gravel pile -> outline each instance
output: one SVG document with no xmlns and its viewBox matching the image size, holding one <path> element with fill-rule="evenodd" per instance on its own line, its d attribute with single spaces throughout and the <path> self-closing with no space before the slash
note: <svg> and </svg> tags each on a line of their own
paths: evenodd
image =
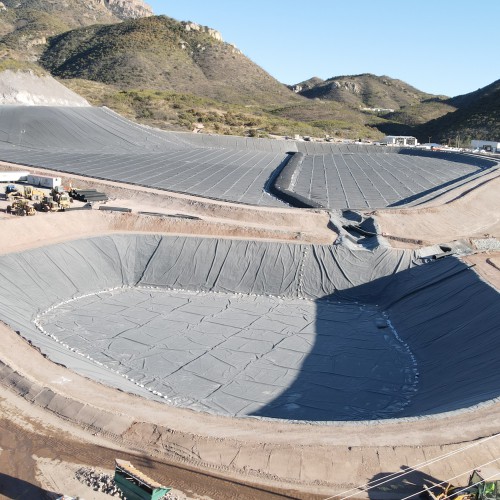
<svg viewBox="0 0 500 500">
<path fill-rule="evenodd" d="M 95 491 L 100 491 L 111 496 L 116 496 L 121 499 L 125 498 L 114 482 L 114 479 L 107 474 L 97 472 L 90 468 L 80 468 L 75 473 L 75 477 L 82 483 L 90 487 Z"/>
<path fill-rule="evenodd" d="M 475 246 L 478 250 L 489 251 L 500 251 L 500 242 L 498 239 L 494 238 L 487 238 L 483 239 L 474 239 L 473 242 Z"/>
</svg>

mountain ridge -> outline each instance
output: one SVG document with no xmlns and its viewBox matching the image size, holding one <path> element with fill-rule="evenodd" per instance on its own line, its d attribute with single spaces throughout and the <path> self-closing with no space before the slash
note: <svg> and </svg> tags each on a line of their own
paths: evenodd
<svg viewBox="0 0 500 500">
<path fill-rule="evenodd" d="M 343 102 L 353 107 L 368 108 L 392 109 L 396 110 L 402 107 L 419 103 L 427 99 L 439 97 L 421 91 L 401 80 L 392 78 L 385 75 L 379 76 L 369 73 L 361 73 L 363 74 L 335 76 L 324 80 L 314 77 L 293 87 L 298 88 L 303 87 L 298 93 L 303 96 L 312 99 L 334 100 L 338 102 Z"/>
<path fill-rule="evenodd" d="M 451 113 L 447 114 L 418 126 L 414 131 L 417 136 L 423 140 L 431 137 L 440 142 L 459 145 L 465 141 L 476 139 L 495 141 L 500 141 L 500 79 L 491 84 L 470 93 L 455 97 L 449 100 L 457 109 Z"/>
<path fill-rule="evenodd" d="M 151 108 L 156 91 L 165 116 L 176 116 L 176 122 L 186 128 L 205 124 L 207 130 L 216 125 L 225 133 L 286 134 L 304 133 L 350 138 L 379 138 L 384 134 L 416 135 L 420 140 L 427 140 L 430 135 L 445 141 L 459 134 L 468 137 L 498 136 L 497 82 L 477 91 L 451 98 L 425 93 L 401 80 L 367 73 L 331 77 L 325 80 L 316 76 L 295 85 L 283 85 L 233 46 L 224 42 L 221 34 L 214 29 L 187 21 L 177 21 L 166 16 L 154 16 L 150 7 L 141 0 L 63 0 L 65 9 L 57 0 L 5 0 L 0 6 L 0 69 L 28 69 L 37 73 L 38 62 L 64 83 L 69 77 L 75 90 L 75 82 L 96 82 L 95 86 L 85 84 L 86 92 L 105 84 L 111 101 L 120 107 L 120 92 L 126 92 L 130 112 L 138 119 L 162 115 Z M 180 101 L 198 103 L 177 113 Z M 248 109 L 232 111 L 227 105 L 243 106 Z M 201 101 L 211 109 L 203 113 Z M 173 98 L 167 93 L 176 93 L 183 98 Z M 219 101 L 217 105 L 205 99 Z M 228 122 L 221 124 L 220 117 Z"/>
<path fill-rule="evenodd" d="M 78 27 L 96 24 L 118 23 L 125 19 L 135 18 L 154 15 L 152 9 L 141 0 L 64 0 L 62 6 L 60 1 L 52 0 L 3 0 L 1 5 L 0 28 L 0 48 L 15 53 L 17 57 L 27 56 L 31 60 L 37 60 L 49 37 L 53 36 Z"/>
<path fill-rule="evenodd" d="M 235 46 L 222 41 L 222 37 L 217 31 L 187 22 L 180 22 L 166 16 L 152 16 L 110 25 L 96 25 L 75 29 L 51 38 L 40 59 L 41 64 L 54 75 L 61 78 L 82 78 L 115 85 L 121 88 L 135 88 L 163 90 L 173 90 L 184 93 L 192 93 L 227 102 L 245 102 L 249 104 L 269 104 L 300 100 L 300 98 L 245 56 Z"/>
</svg>

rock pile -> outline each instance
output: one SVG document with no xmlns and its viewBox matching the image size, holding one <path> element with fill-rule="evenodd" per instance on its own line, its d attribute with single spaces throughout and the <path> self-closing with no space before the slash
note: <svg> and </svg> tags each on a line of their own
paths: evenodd
<svg viewBox="0 0 500 500">
<path fill-rule="evenodd" d="M 82 483 L 90 487 L 95 491 L 99 491 L 112 496 L 116 496 L 121 499 L 125 498 L 114 482 L 114 479 L 107 474 L 97 473 L 94 469 L 82 467 L 75 472 L 75 477 Z"/>
</svg>

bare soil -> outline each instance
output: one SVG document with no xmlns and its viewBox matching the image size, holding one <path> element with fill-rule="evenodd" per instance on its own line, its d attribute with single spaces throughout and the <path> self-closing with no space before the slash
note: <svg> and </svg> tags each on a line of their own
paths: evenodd
<svg viewBox="0 0 500 500">
<path fill-rule="evenodd" d="M 418 207 L 399 209 L 391 209 L 377 210 L 372 213 L 379 225 L 381 233 L 386 236 L 392 245 L 396 247 L 405 248 L 448 242 L 460 239 L 466 239 L 474 237 L 500 237 L 500 172 L 496 171 L 491 174 L 482 178 L 471 185 L 467 185 L 444 196 Z"/>
<path fill-rule="evenodd" d="M 482 279 L 490 284 L 500 292 L 500 252 L 483 252 L 465 257 L 464 256 L 464 261 L 469 264 L 474 266 L 474 270 L 480 275 Z"/>
<path fill-rule="evenodd" d="M 257 499 L 273 500 L 288 498 L 314 499 L 319 497 L 291 491 L 281 491 L 275 488 L 263 488 L 247 484 L 243 481 L 233 481 L 218 477 L 214 474 L 200 472 L 188 466 L 163 461 L 126 449 L 108 446 L 104 440 L 96 439 L 90 441 L 81 435 L 73 434 L 68 426 L 58 427 L 50 424 L 51 419 L 40 421 L 40 415 L 29 408 L 20 408 L 13 404 L 13 396 L 0 388 L 0 406 L 2 414 L 0 421 L 0 498 L 13 499 L 47 500 L 56 498 L 62 494 L 81 497 L 87 500 L 103 500 L 111 497 L 103 493 L 94 491 L 76 479 L 75 472 L 80 467 L 92 467 L 98 471 L 113 475 L 114 459 L 119 458 L 130 461 L 146 474 L 167 486 L 173 487 L 172 492 L 181 500 L 204 499 L 208 500 Z"/>
<path fill-rule="evenodd" d="M 304 243 L 331 244 L 336 240 L 336 233 L 329 228 L 329 216 L 326 210 L 301 210 L 290 208 L 277 208 L 243 205 L 135 186 L 74 176 L 63 177 L 63 185 L 81 189 L 95 188 L 105 192 L 109 198 L 109 202 L 94 204 L 91 210 L 77 210 L 54 213 L 38 213 L 32 217 L 19 217 L 4 213 L 9 201 L 0 195 L 0 221 L 9 223 L 6 229 L 11 236 L 2 241 L 0 253 L 19 251 L 25 248 L 111 232 L 146 232 L 251 239 L 260 239 Z M 0 170 L 28 170 L 45 175 L 61 176 L 61 173 L 26 168 L 0 161 Z M 113 207 L 130 209 L 131 213 L 103 210 Z M 81 208 L 84 203 L 74 202 L 74 208 Z M 0 191 L 4 191 L 4 182 L 0 187 Z M 156 215 L 141 214 L 140 212 L 152 213 Z"/>
</svg>

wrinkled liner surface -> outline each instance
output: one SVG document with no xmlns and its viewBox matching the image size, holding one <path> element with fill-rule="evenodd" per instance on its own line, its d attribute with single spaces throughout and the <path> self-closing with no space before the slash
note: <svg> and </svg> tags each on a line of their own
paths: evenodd
<svg viewBox="0 0 500 500">
<path fill-rule="evenodd" d="M 67 243 L 0 257 L 0 318 L 53 359 L 84 375 L 122 389 L 174 404 L 217 413 L 315 421 L 361 420 L 426 415 L 465 408 L 497 397 L 500 378 L 496 365 L 500 309 L 499 294 L 453 257 L 417 267 L 413 253 L 389 249 L 354 250 L 339 246 L 316 246 L 147 235 L 115 235 Z M 40 332 L 34 321 L 57 340 Z"/>
</svg>

